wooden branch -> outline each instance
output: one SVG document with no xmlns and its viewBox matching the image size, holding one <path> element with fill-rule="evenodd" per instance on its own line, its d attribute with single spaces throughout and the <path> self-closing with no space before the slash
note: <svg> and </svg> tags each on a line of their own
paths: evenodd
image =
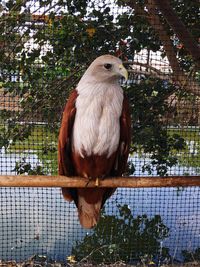
<svg viewBox="0 0 200 267">
<path fill-rule="evenodd" d="M 167 73 L 160 70 L 155 67 L 154 67 L 151 65 L 146 63 L 138 62 L 140 61 L 135 61 L 131 60 L 133 61 L 123 61 L 124 66 L 125 65 L 129 65 L 134 71 L 134 67 L 137 66 L 141 68 L 149 69 L 151 70 L 146 71 L 147 73 L 151 72 L 155 72 L 159 74 L 160 75 L 167 75 L 172 74 L 170 66 L 171 65 L 167 65 L 166 63 L 166 68 L 168 68 L 168 72 Z M 160 67 L 160 64 L 158 64 L 158 67 Z M 164 67 L 164 64 L 163 65 Z"/>
<path fill-rule="evenodd" d="M 166 74 L 162 74 L 162 75 L 155 72 L 147 71 L 145 71 L 133 69 L 134 70 L 128 70 L 129 73 L 140 75 L 145 75 L 150 76 L 163 80 L 167 80 L 171 82 L 171 83 L 173 82 L 171 78 Z"/>
<path fill-rule="evenodd" d="M 159 17 L 156 13 L 156 6 L 153 0 L 148 0 L 147 3 L 148 12 L 144 11 L 138 4 L 134 3 L 134 1 L 129 1 L 128 4 L 130 7 L 135 8 L 137 7 L 137 12 L 138 12 L 144 16 L 148 21 L 151 26 L 155 31 L 158 35 L 160 40 L 162 43 L 171 67 L 173 71 L 180 72 L 181 72 L 181 70 L 173 47 L 172 42 L 165 29 Z"/>
<path fill-rule="evenodd" d="M 171 67 L 173 71 L 173 80 L 175 84 L 177 84 L 188 92 L 200 96 L 200 86 L 192 79 L 188 78 L 188 77 L 181 69 L 179 65 L 178 59 L 177 59 L 172 42 L 157 13 L 156 12 L 156 5 L 155 0 L 147 0 L 147 4 L 149 15 L 148 20 L 150 24 L 154 29 L 157 33 L 162 43 L 168 59 Z"/>
<path fill-rule="evenodd" d="M 193 58 L 194 61 L 199 68 L 200 66 L 200 49 L 197 44 L 196 40 L 194 38 L 183 23 L 179 18 L 172 8 L 169 2 L 165 0 L 165 1 L 164 5 L 162 0 L 155 0 L 155 2 L 157 6 L 163 15 L 167 22 L 171 27 L 176 35 L 177 35 L 179 39 L 184 45 Z"/>
<path fill-rule="evenodd" d="M 158 187 L 177 187 L 196 186 L 200 186 L 200 176 L 179 176 L 157 177 L 136 177 L 118 177 L 108 178 L 99 181 L 99 187 L 111 187 L 113 188 L 118 187 L 135 188 Z M 0 178 L 0 187 L 65 187 L 70 188 L 72 187 L 77 188 L 92 187 L 96 187 L 95 181 L 90 181 L 88 184 L 88 180 L 83 178 L 77 177 L 55 176 L 43 176 L 39 175 L 27 176 L 2 175 Z"/>
<path fill-rule="evenodd" d="M 141 74 L 150 76 L 150 75 L 157 78 L 164 80 L 168 80 L 172 83 L 173 81 L 171 75 L 173 74 L 169 72 L 167 73 L 161 71 L 151 65 L 148 64 L 135 61 L 124 61 L 123 64 L 128 65 L 133 69 L 128 69 L 129 74 L 130 73 L 137 74 Z M 144 68 L 149 70 L 141 70 L 144 69 Z M 138 66 L 140 69 L 139 69 L 135 66 Z M 168 67 L 167 65 L 166 67 Z"/>
<path fill-rule="evenodd" d="M 148 20 L 150 24 L 155 30 L 158 35 L 160 40 L 162 43 L 171 67 L 174 72 L 177 73 L 177 72 L 180 73 L 182 72 L 179 65 L 178 61 L 176 57 L 176 54 L 173 47 L 172 42 L 161 21 L 159 17 L 156 13 L 156 6 L 153 0 L 149 0 L 147 1 L 148 13 L 149 13 Z"/>
</svg>

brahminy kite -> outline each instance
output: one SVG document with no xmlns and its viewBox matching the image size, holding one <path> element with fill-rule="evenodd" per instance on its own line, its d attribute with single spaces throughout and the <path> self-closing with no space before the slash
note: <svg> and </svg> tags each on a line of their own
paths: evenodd
<svg viewBox="0 0 200 267">
<path fill-rule="evenodd" d="M 59 174 L 72 177 L 75 176 L 84 177 L 88 182 L 92 179 L 104 179 L 107 177 L 112 177 L 121 176 L 125 170 L 129 153 L 130 141 L 130 132 L 131 124 L 128 101 L 124 94 L 119 82 L 119 78 L 124 77 L 127 81 L 128 73 L 120 59 L 110 55 L 104 55 L 95 59 L 88 68 L 80 80 L 75 90 L 72 91 L 66 104 L 63 114 L 59 137 L 58 153 L 59 169 Z M 100 211 L 107 199 L 112 195 L 116 188 L 99 188 L 101 187 L 89 188 L 62 188 L 62 192 L 65 199 L 69 201 L 74 201 L 77 207 L 80 223 L 85 228 L 92 228 L 97 224 L 99 217 Z"/>
</svg>

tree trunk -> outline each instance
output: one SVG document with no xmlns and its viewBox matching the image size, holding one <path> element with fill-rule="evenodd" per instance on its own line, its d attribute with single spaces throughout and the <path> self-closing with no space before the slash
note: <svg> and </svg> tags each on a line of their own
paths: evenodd
<svg viewBox="0 0 200 267">
<path fill-rule="evenodd" d="M 172 41 L 163 24 L 156 10 L 157 6 L 156 4 L 156 0 L 147 0 L 147 5 L 146 3 L 147 11 L 143 9 L 142 9 L 140 5 L 135 3 L 135 1 L 130 0 L 128 1 L 126 0 L 126 4 L 128 5 L 136 11 L 136 13 L 141 15 L 145 17 L 148 21 L 152 28 L 154 29 L 163 45 L 163 47 L 165 51 L 170 65 L 173 72 L 172 75 L 172 79 L 174 83 L 175 84 L 181 89 L 198 96 L 200 96 L 200 85 L 195 81 L 193 77 L 190 77 L 190 74 L 186 75 L 180 67 L 172 42 Z M 175 12 L 174 15 L 176 16 Z"/>
</svg>

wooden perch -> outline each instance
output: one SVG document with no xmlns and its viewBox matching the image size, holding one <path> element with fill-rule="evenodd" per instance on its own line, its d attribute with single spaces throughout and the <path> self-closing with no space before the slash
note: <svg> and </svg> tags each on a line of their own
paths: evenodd
<svg viewBox="0 0 200 267">
<path fill-rule="evenodd" d="M 119 177 L 107 178 L 99 181 L 99 187 L 109 187 L 113 188 L 117 187 L 136 188 L 159 187 L 179 187 L 196 186 L 200 186 L 200 176 L 179 176 L 157 177 L 136 177 Z M 78 177 L 54 176 L 43 176 L 39 175 L 27 176 L 1 175 L 0 178 L 0 187 L 69 187 L 67 188 L 74 187 L 78 188 L 89 187 L 95 187 L 95 181 L 90 181 L 88 184 L 88 180 Z"/>
</svg>

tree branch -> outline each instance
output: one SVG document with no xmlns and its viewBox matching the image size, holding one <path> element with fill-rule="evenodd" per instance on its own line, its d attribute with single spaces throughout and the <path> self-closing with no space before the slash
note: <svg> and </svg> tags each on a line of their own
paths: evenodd
<svg viewBox="0 0 200 267">
<path fill-rule="evenodd" d="M 178 17 L 170 5 L 169 0 L 165 0 L 165 4 L 163 6 L 163 1 L 161 0 L 155 0 L 155 2 L 157 6 L 163 15 L 167 22 L 171 27 L 176 35 L 177 35 L 179 39 L 184 45 L 193 58 L 194 61 L 197 66 L 200 67 L 200 49 L 197 44 L 195 39 L 194 38 L 187 29 L 185 25 L 183 23 Z"/>
<path fill-rule="evenodd" d="M 152 75 L 157 78 L 162 79 L 170 80 L 172 83 L 171 73 L 165 73 L 154 67 L 152 65 L 140 62 L 132 61 L 126 61 L 122 63 L 124 64 L 128 64 L 132 69 L 129 69 L 128 72 L 132 73 L 148 75 Z M 139 68 L 136 67 L 138 66 Z M 144 69 L 146 70 L 143 70 Z"/>
<path fill-rule="evenodd" d="M 159 17 L 156 12 L 156 5 L 155 0 L 147 0 L 147 7 L 148 11 L 144 11 L 140 6 L 133 1 L 129 0 L 130 1 L 126 2 L 130 7 L 135 9 L 138 13 L 143 15 L 148 21 L 151 26 L 155 31 L 158 34 L 159 38 L 163 45 L 163 47 L 166 53 L 168 60 L 173 72 L 172 77 L 174 84 L 179 86 L 180 88 L 185 90 L 186 91 L 195 95 L 200 96 L 200 87 L 198 83 L 192 78 L 187 76 L 181 69 L 171 40 Z"/>
</svg>

